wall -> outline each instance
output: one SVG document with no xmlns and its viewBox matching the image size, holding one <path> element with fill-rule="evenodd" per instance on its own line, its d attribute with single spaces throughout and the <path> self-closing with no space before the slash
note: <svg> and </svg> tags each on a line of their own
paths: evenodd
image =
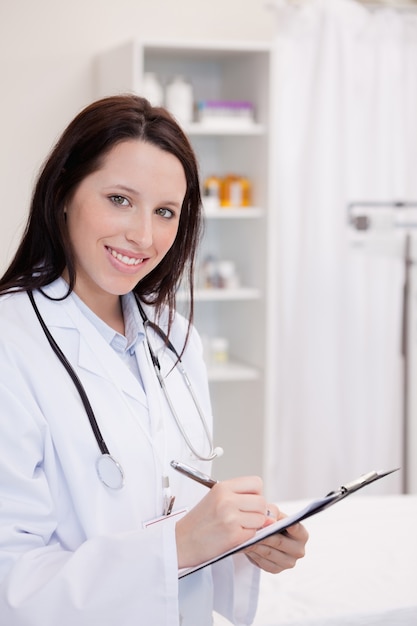
<svg viewBox="0 0 417 626">
<path fill-rule="evenodd" d="M 0 187 L 2 191 L 0 205 L 0 271 L 4 270 L 6 264 L 14 251 L 26 218 L 32 185 L 40 165 L 57 137 L 73 116 L 94 97 L 93 65 L 96 54 L 130 38 L 182 40 L 270 40 L 274 33 L 274 16 L 265 6 L 264 0 L 211 0 L 207 2 L 195 0 L 73 0 L 68 3 L 46 0 L 0 0 L 0 83 L 1 87 L 0 146 Z"/>
</svg>

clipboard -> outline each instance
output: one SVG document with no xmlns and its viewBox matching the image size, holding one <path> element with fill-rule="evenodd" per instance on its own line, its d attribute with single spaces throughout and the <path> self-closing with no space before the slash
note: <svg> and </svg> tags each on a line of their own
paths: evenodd
<svg viewBox="0 0 417 626">
<path fill-rule="evenodd" d="M 314 500 L 304 508 L 297 512 L 275 522 L 257 531 L 254 537 L 232 549 L 221 554 L 199 565 L 187 568 L 183 568 L 179 570 L 178 575 L 179 579 L 241 551 L 274 534 L 283 532 L 288 528 L 296 523 L 300 522 L 332 506 L 353 493 L 390 474 L 399 470 L 399 467 L 388 471 L 371 471 L 329 493 L 322 498 Z"/>
</svg>

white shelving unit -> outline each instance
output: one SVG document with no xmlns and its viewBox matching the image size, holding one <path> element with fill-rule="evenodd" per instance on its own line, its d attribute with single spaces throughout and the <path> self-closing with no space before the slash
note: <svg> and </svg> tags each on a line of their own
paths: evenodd
<svg viewBox="0 0 417 626">
<path fill-rule="evenodd" d="M 205 234 L 199 258 L 201 263 L 207 255 L 235 261 L 242 286 L 236 289 L 195 289 L 195 323 L 203 338 L 224 337 L 229 341 L 229 363 L 216 364 L 208 363 L 208 368 L 215 422 L 215 443 L 225 448 L 225 456 L 215 461 L 214 472 L 220 478 L 238 474 L 263 473 L 263 461 L 266 417 L 269 391 L 266 374 L 268 359 L 267 333 L 269 304 L 267 298 L 268 269 L 271 264 L 269 227 L 271 212 L 270 101 L 272 50 L 267 44 L 239 44 L 130 41 L 99 56 L 97 60 L 97 96 L 101 97 L 117 93 L 134 92 L 140 95 L 144 72 L 155 72 L 164 85 L 175 75 L 182 74 L 192 83 L 196 100 L 223 99 L 252 101 L 255 107 L 255 121 L 245 126 L 194 122 L 184 127 L 199 159 L 201 179 L 214 174 L 222 176 L 232 173 L 247 176 L 252 184 L 254 206 L 230 209 L 205 210 Z"/>
</svg>

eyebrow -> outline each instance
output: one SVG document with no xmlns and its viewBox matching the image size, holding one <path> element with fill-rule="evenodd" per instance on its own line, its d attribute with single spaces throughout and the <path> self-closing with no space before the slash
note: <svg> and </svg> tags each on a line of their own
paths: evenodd
<svg viewBox="0 0 417 626">
<path fill-rule="evenodd" d="M 127 192 L 128 193 L 134 195 L 141 195 L 139 191 L 136 189 L 130 187 L 123 184 L 117 184 L 116 182 L 116 184 L 109 186 L 109 188 Z"/>
</svg>

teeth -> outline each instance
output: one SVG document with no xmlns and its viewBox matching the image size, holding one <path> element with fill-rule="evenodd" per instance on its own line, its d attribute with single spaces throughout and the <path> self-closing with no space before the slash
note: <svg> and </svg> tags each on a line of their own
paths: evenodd
<svg viewBox="0 0 417 626">
<path fill-rule="evenodd" d="M 122 255 L 114 250 L 110 248 L 109 249 L 113 257 L 117 259 L 123 263 L 127 265 L 139 265 L 142 261 L 142 259 L 138 259 L 124 255 Z"/>
</svg>

